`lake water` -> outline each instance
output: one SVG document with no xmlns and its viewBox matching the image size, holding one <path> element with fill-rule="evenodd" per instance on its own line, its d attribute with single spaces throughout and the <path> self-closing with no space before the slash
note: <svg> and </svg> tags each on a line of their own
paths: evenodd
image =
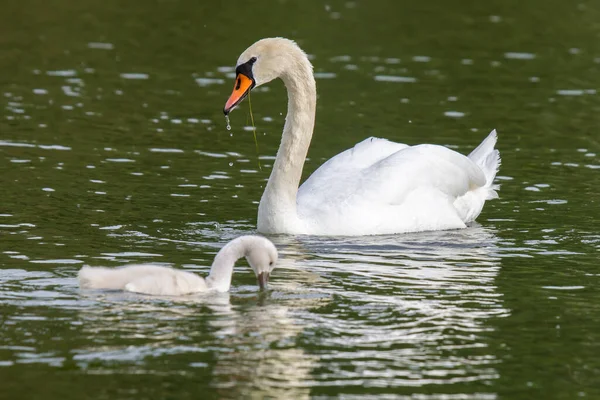
<svg viewBox="0 0 600 400">
<path fill-rule="evenodd" d="M 358 398 L 391 399 L 553 399 L 600 398 L 600 228 L 600 3 L 589 1 L 337 1 L 198 2 L 194 1 L 30 1 L 4 3 L 0 27 L 0 399 L 27 399 Z M 340 238 L 274 236 L 282 257 L 268 292 L 258 293 L 253 272 L 243 263 L 236 269 L 231 294 L 170 299 L 111 292 L 79 291 L 75 277 L 82 264 L 116 266 L 132 262 L 154 262 L 206 274 L 216 251 L 232 237 L 255 232 L 257 206 L 279 142 L 287 101 L 281 81 L 252 92 L 261 169 L 250 130 L 247 101 L 231 115 L 232 131 L 226 131 L 222 108 L 233 87 L 232 70 L 239 54 L 257 39 L 270 36 L 292 37 L 312 56 L 319 91 L 317 122 L 304 177 L 335 154 L 372 135 L 412 144 L 436 142 L 467 153 L 496 127 L 503 163 L 498 178 L 500 199 L 487 203 L 477 223 L 465 230 L 376 237 Z"/>
</svg>

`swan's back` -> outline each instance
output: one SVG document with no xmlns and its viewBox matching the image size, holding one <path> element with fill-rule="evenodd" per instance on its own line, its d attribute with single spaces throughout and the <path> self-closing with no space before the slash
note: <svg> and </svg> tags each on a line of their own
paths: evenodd
<svg viewBox="0 0 600 400">
<path fill-rule="evenodd" d="M 478 216 L 486 200 L 497 197 L 493 181 L 500 162 L 499 152 L 494 149 L 497 133 L 493 131 L 468 157 L 443 146 L 427 144 L 412 146 L 390 142 L 383 139 L 369 138 L 325 163 L 299 188 L 297 200 L 298 213 L 312 233 L 355 235 L 393 233 L 462 228 Z"/>
<path fill-rule="evenodd" d="M 171 268 L 152 265 L 131 265 L 120 268 L 112 268 L 84 266 L 79 272 L 78 276 L 80 287 L 90 289 L 122 290 L 153 295 L 179 295 L 208 290 L 203 279 L 192 273 Z"/>
</svg>

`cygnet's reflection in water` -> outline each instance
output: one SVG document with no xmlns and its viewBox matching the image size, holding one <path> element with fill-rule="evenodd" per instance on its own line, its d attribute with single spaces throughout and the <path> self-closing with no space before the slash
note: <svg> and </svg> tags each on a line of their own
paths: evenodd
<svg viewBox="0 0 600 400">
<path fill-rule="evenodd" d="M 304 348 L 297 346 L 297 340 L 304 327 L 294 316 L 297 311 L 308 309 L 323 303 L 324 298 L 297 298 L 284 300 L 273 298 L 277 293 L 264 293 L 260 306 L 249 309 L 238 318 L 227 320 L 230 324 L 224 324 L 223 329 L 219 332 L 221 345 L 228 351 L 219 352 L 213 371 L 213 377 L 211 385 L 217 389 L 219 398 L 252 398 L 303 399 L 309 397 L 310 388 L 307 382 L 311 380 L 311 373 L 316 364 L 317 357 L 306 352 Z"/>
<path fill-rule="evenodd" d="M 274 398 L 308 398 L 309 388 L 303 383 L 309 380 L 315 358 L 294 344 L 303 327 L 291 318 L 290 311 L 296 309 L 306 310 L 328 301 L 328 296 L 312 296 L 296 298 L 292 295 L 281 291 L 256 292 L 254 287 L 243 287 L 232 293 L 209 293 L 201 295 L 170 297 L 152 297 L 120 292 L 89 292 L 84 295 L 105 306 L 90 307 L 81 311 L 84 327 L 90 337 L 97 340 L 97 346 L 88 346 L 74 357 L 82 368 L 90 369 L 99 364 L 98 374 L 108 365 L 112 374 L 116 371 L 115 363 L 123 363 L 122 373 L 147 373 L 158 374 L 154 360 L 160 357 L 184 355 L 189 361 L 187 365 L 177 365 L 177 369 L 167 373 L 183 374 L 203 368 L 211 374 L 206 383 L 219 393 L 219 398 L 234 398 L 274 396 Z M 106 338 L 115 334 L 121 335 L 121 342 L 113 346 L 106 344 Z M 131 370 L 132 363 L 138 367 Z"/>
</svg>

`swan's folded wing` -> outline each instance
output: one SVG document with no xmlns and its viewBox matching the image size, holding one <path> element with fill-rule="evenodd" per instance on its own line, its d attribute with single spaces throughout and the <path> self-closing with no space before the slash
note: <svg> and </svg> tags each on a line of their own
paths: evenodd
<svg viewBox="0 0 600 400">
<path fill-rule="evenodd" d="M 466 156 L 442 146 L 425 144 L 406 148 L 375 164 L 368 169 L 363 171 L 362 177 L 363 181 L 362 186 L 370 193 L 382 201 L 398 204 L 412 191 L 418 188 L 433 188 L 452 198 L 462 196 L 470 190 L 483 186 L 486 182 L 485 176 L 481 168 Z"/>
<path fill-rule="evenodd" d="M 407 148 L 409 145 L 393 142 L 385 139 L 370 137 L 355 145 L 354 147 L 340 153 L 328 160 L 315 171 L 307 180 L 303 185 L 310 185 L 311 180 L 319 180 L 321 174 L 326 176 L 339 171 L 344 171 L 364 169 L 386 158 L 400 150 Z"/>
<path fill-rule="evenodd" d="M 395 153 L 410 146 L 405 144 L 397 143 L 385 139 L 370 137 L 357 144 L 352 148 L 342 152 L 333 157 L 320 166 L 300 187 L 298 195 L 300 196 L 322 192 L 323 189 L 327 190 L 331 183 L 341 181 L 342 183 L 346 182 L 348 175 L 353 175 L 368 168 Z"/>
<path fill-rule="evenodd" d="M 377 147 L 372 147 L 373 154 L 368 149 L 356 160 L 347 151 L 335 157 L 329 166 L 327 162 L 301 186 L 298 195 L 299 211 L 313 212 L 317 209 L 324 211 L 330 205 L 338 209 L 346 205 L 351 206 L 362 203 L 372 206 L 381 205 L 399 205 L 415 190 L 421 188 L 432 188 L 445 195 L 454 198 L 461 196 L 469 190 L 485 184 L 485 176 L 479 167 L 467 157 L 443 146 L 431 145 L 406 146 L 400 145 L 400 149 L 369 164 L 365 161 L 384 154 L 384 151 L 377 152 Z M 385 144 L 381 141 L 376 141 L 376 146 Z M 361 142 L 358 146 L 366 142 Z"/>
</svg>

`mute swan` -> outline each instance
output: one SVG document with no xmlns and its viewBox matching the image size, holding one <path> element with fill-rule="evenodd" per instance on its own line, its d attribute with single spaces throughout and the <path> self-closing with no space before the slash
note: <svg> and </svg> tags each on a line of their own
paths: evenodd
<svg viewBox="0 0 600 400">
<path fill-rule="evenodd" d="M 257 226 L 260 232 L 277 233 L 327 235 L 370 235 L 464 228 L 479 215 L 486 200 L 498 197 L 493 181 L 500 164 L 500 154 L 494 148 L 497 138 L 495 129 L 468 157 L 442 146 L 426 144 L 411 146 L 371 137 L 330 159 L 319 168 L 298 188 L 304 163 L 313 132 L 316 106 L 316 87 L 312 66 L 306 55 L 295 42 L 284 38 L 268 38 L 257 41 L 242 53 L 237 62 L 234 89 L 224 108 L 225 116 L 246 97 L 250 90 L 277 78 L 282 78 L 288 92 L 288 108 L 280 146 L 267 184 L 259 204 Z"/>
<path fill-rule="evenodd" d="M 119 268 L 109 268 L 84 266 L 78 273 L 80 288 L 120 290 L 151 295 L 162 295 L 173 296 L 190 294 L 212 290 L 223 292 L 229 291 L 235 262 L 240 258 L 245 257 L 257 277 L 260 288 L 265 288 L 278 257 L 277 250 L 271 241 L 263 237 L 257 236 L 241 236 L 227 243 L 216 255 L 207 278 L 202 278 L 193 273 L 166 267 L 151 265 L 132 265 Z"/>
</svg>

